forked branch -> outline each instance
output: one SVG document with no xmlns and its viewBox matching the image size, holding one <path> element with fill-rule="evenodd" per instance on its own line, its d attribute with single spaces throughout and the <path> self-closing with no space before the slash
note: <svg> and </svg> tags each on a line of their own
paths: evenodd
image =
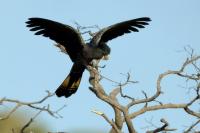
<svg viewBox="0 0 200 133">
<path fill-rule="evenodd" d="M 114 126 L 112 126 L 112 131 L 111 129 L 110 133 L 116 133 L 116 128 L 121 131 L 124 122 L 127 126 L 130 133 L 136 133 L 136 130 L 133 124 L 132 120 L 141 115 L 147 112 L 165 109 L 183 109 L 187 113 L 193 117 L 197 117 L 199 120 L 200 116 L 200 113 L 197 112 L 189 108 L 192 105 L 197 101 L 200 100 L 200 96 L 199 92 L 200 84 L 199 86 L 200 77 L 197 71 L 197 74 L 186 74 L 185 71 L 187 66 L 191 65 L 197 69 L 197 67 L 199 68 L 196 64 L 196 62 L 200 60 L 200 56 L 191 56 L 191 57 L 186 59 L 186 60 L 182 65 L 179 70 L 169 70 L 159 75 L 157 80 L 156 87 L 156 92 L 153 96 L 148 96 L 146 92 L 142 91 L 144 95 L 144 99 L 136 99 L 122 92 L 122 88 L 126 86 L 129 83 L 130 79 L 130 74 L 128 77 L 126 83 L 122 84 L 118 84 L 118 87 L 114 88 L 110 93 L 109 95 L 105 92 L 103 87 L 100 83 L 100 77 L 102 77 L 103 76 L 99 74 L 98 70 L 94 67 L 88 66 L 88 70 L 90 73 L 90 84 L 93 86 L 89 88 L 98 98 L 107 103 L 112 107 L 115 112 L 115 121 L 112 121 Z M 171 75 L 173 75 L 197 82 L 196 91 L 196 95 L 194 98 L 187 102 L 183 103 L 163 103 L 157 100 L 156 100 L 162 93 L 162 88 L 161 84 L 163 80 L 164 79 Z M 149 133 L 159 132 L 164 131 L 173 131 L 177 129 L 172 129 L 168 128 L 169 123 L 163 119 L 161 119 L 163 126 L 159 128 L 155 129 L 151 131 L 146 131 Z M 132 101 L 126 105 L 123 105 L 118 102 L 117 95 L 119 95 L 119 93 L 121 97 L 130 99 Z M 128 111 L 130 108 L 136 105 L 141 105 L 139 104 L 144 104 L 143 108 L 140 109 L 133 112 Z M 155 104 L 150 106 L 149 102 L 155 102 L 160 104 Z M 119 83 L 110 79 L 108 80 L 112 82 L 113 83 Z"/>
</svg>

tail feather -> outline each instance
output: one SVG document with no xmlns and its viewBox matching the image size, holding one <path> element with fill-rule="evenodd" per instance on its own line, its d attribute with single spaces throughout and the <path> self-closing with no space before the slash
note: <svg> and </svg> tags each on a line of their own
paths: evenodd
<svg viewBox="0 0 200 133">
<path fill-rule="evenodd" d="M 66 98 L 70 96 L 76 92 L 78 88 L 79 87 L 83 72 L 84 72 L 85 68 L 85 66 L 74 63 L 70 72 L 68 76 L 67 77 L 63 82 L 58 88 L 55 93 L 56 93 L 56 94 L 58 97 L 65 96 Z"/>
</svg>

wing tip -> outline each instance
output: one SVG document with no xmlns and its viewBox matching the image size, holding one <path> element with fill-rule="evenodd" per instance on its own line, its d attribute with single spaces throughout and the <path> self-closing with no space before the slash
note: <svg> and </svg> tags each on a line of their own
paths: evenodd
<svg viewBox="0 0 200 133">
<path fill-rule="evenodd" d="M 135 20 L 139 21 L 152 21 L 150 17 L 142 17 Z"/>
<path fill-rule="evenodd" d="M 31 17 L 30 19 L 29 17 L 25 23 L 29 25 L 30 25 L 36 22 L 45 20 L 45 19 L 37 17 Z"/>
</svg>

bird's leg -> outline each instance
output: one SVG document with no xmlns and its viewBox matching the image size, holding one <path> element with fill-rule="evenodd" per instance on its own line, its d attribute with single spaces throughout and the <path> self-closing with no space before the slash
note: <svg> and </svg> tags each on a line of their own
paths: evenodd
<svg viewBox="0 0 200 133">
<path fill-rule="evenodd" d="M 89 65 L 96 69 L 97 71 L 98 69 L 98 62 L 99 64 L 100 60 L 92 60 Z"/>
</svg>

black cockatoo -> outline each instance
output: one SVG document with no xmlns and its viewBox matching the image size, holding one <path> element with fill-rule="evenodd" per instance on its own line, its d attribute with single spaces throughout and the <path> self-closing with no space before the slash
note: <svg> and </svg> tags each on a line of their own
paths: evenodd
<svg viewBox="0 0 200 133">
<path fill-rule="evenodd" d="M 72 95 L 72 94 L 76 92 L 79 86 L 83 72 L 93 59 L 100 59 L 106 56 L 110 53 L 110 49 L 107 44 L 107 42 L 117 37 L 126 34 L 124 33 L 137 32 L 139 28 L 144 28 L 145 25 L 148 25 L 148 22 L 152 20 L 151 19 L 147 17 L 141 17 L 143 18 L 139 18 L 126 21 L 118 23 L 102 29 L 96 33 L 95 33 L 93 37 L 89 43 L 85 43 L 79 32 L 79 31 L 68 25 L 63 24 L 61 23 L 46 19 L 40 18 L 29 18 L 29 19 L 26 23 L 28 28 L 30 28 L 30 31 L 36 31 L 35 35 L 43 35 L 44 37 L 48 37 L 53 40 L 61 46 L 62 46 L 69 56 L 73 63 L 73 65 L 69 74 L 59 87 L 58 87 L 56 91 L 56 95 L 59 97 L 63 96 L 68 97 Z"/>
</svg>

